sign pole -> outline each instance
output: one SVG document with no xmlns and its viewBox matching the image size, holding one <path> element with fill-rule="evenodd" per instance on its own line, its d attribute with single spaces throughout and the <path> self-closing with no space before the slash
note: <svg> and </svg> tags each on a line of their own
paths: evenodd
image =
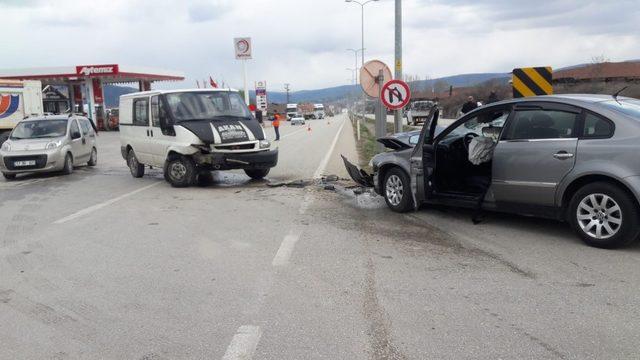
<svg viewBox="0 0 640 360">
<path fill-rule="evenodd" d="M 376 139 L 382 137 L 386 135 L 386 112 L 385 108 L 382 103 L 382 99 L 380 98 L 376 102 L 375 129 L 375 133 Z M 385 82 L 383 70 L 379 70 L 378 75 L 376 80 L 380 89 L 381 89 Z M 378 152 L 384 151 L 384 147 L 380 142 L 376 142 Z"/>
<path fill-rule="evenodd" d="M 402 15 L 402 11 L 401 0 L 395 0 L 395 79 L 402 80 Z M 394 129 L 396 133 L 402 132 L 402 109 L 395 110 L 394 125 Z"/>
<path fill-rule="evenodd" d="M 250 103 L 248 87 L 247 82 L 247 75 L 246 64 L 246 60 L 243 59 L 242 62 L 243 66 L 244 84 L 244 96 L 246 104 L 249 105 Z"/>
</svg>

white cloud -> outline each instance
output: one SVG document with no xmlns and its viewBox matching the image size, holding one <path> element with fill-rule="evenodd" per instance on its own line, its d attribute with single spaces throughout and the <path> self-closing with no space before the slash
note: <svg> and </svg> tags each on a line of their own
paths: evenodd
<svg viewBox="0 0 640 360">
<path fill-rule="evenodd" d="M 248 62 L 250 82 L 266 79 L 272 88 L 281 89 L 283 83 L 291 83 L 296 90 L 345 84 L 350 75 L 344 68 L 353 67 L 353 54 L 344 49 L 360 47 L 360 7 L 340 0 L 173 0 L 19 1 L 0 0 L 0 11 L 3 15 L 3 27 L 10 30 L 11 36 L 0 37 L 1 58 L 0 68 L 66 65 L 85 63 L 117 63 L 182 70 L 187 74 L 188 83 L 167 86 L 193 86 L 195 80 L 212 76 L 238 87 L 242 85 L 241 66 L 233 57 L 232 38 L 238 36 L 251 36 L 254 41 L 254 59 Z M 404 0 L 404 73 L 434 77 L 462 73 L 508 71 L 517 66 L 536 65 L 565 66 L 589 61 L 592 56 L 603 54 L 614 61 L 640 58 L 640 22 L 640 8 L 636 0 L 622 0 L 614 2 L 583 0 L 541 0 L 536 2 L 499 0 Z M 389 64 L 393 64 L 393 0 L 383 0 L 365 7 L 365 44 L 367 58 L 379 58 Z"/>
</svg>

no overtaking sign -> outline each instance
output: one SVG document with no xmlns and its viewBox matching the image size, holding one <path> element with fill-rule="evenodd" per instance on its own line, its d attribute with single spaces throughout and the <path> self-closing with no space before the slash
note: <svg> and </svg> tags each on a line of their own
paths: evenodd
<svg viewBox="0 0 640 360">
<path fill-rule="evenodd" d="M 408 84 L 403 81 L 399 80 L 391 80 L 384 84 L 381 90 L 380 98 L 385 106 L 386 107 L 391 110 L 397 110 L 402 108 L 406 106 L 409 102 L 411 96 L 410 91 Z"/>
</svg>

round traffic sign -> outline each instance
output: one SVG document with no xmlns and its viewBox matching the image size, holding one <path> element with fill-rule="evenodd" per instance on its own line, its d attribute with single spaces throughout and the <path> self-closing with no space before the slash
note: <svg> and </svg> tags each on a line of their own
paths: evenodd
<svg viewBox="0 0 640 360">
<path fill-rule="evenodd" d="M 360 74 L 360 81 L 363 91 L 369 96 L 375 98 L 379 97 L 381 88 L 379 87 L 377 80 L 381 70 L 384 78 L 383 82 L 389 80 L 393 78 L 390 70 L 388 66 L 382 62 L 378 60 L 372 60 L 367 62 L 361 67 Z"/>
<path fill-rule="evenodd" d="M 409 86 L 406 82 L 399 80 L 392 80 L 385 83 L 382 88 L 380 93 L 380 97 L 383 103 L 388 109 L 392 110 L 396 110 L 400 109 L 404 107 L 409 103 L 411 95 Z"/>
</svg>

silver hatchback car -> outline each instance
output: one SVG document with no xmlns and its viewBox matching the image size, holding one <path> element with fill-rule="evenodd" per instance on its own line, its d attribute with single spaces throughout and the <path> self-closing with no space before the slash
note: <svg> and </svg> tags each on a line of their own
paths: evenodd
<svg viewBox="0 0 640 360">
<path fill-rule="evenodd" d="M 640 238 L 640 100 L 602 95 L 557 95 L 508 100 L 481 107 L 465 115 L 443 130 L 437 126 L 437 116 L 423 128 L 415 145 L 387 138 L 378 140 L 394 150 L 377 155 L 372 160 L 374 175 L 368 179 L 392 210 L 400 212 L 416 209 L 422 204 L 439 204 L 553 218 L 568 221 L 587 244 L 610 249 L 628 244 Z M 355 179 L 364 179 L 355 172 Z"/>
<path fill-rule="evenodd" d="M 57 115 L 53 116 L 33 117 L 20 121 L 12 131 L 7 141 L 4 142 L 0 148 L 0 170 L 5 178 L 9 180 L 14 179 L 17 174 L 24 173 L 62 171 L 65 175 L 73 172 L 74 165 L 85 163 L 90 166 L 95 166 L 97 162 L 97 156 L 96 133 L 92 123 L 86 117 L 71 115 Z"/>
</svg>

